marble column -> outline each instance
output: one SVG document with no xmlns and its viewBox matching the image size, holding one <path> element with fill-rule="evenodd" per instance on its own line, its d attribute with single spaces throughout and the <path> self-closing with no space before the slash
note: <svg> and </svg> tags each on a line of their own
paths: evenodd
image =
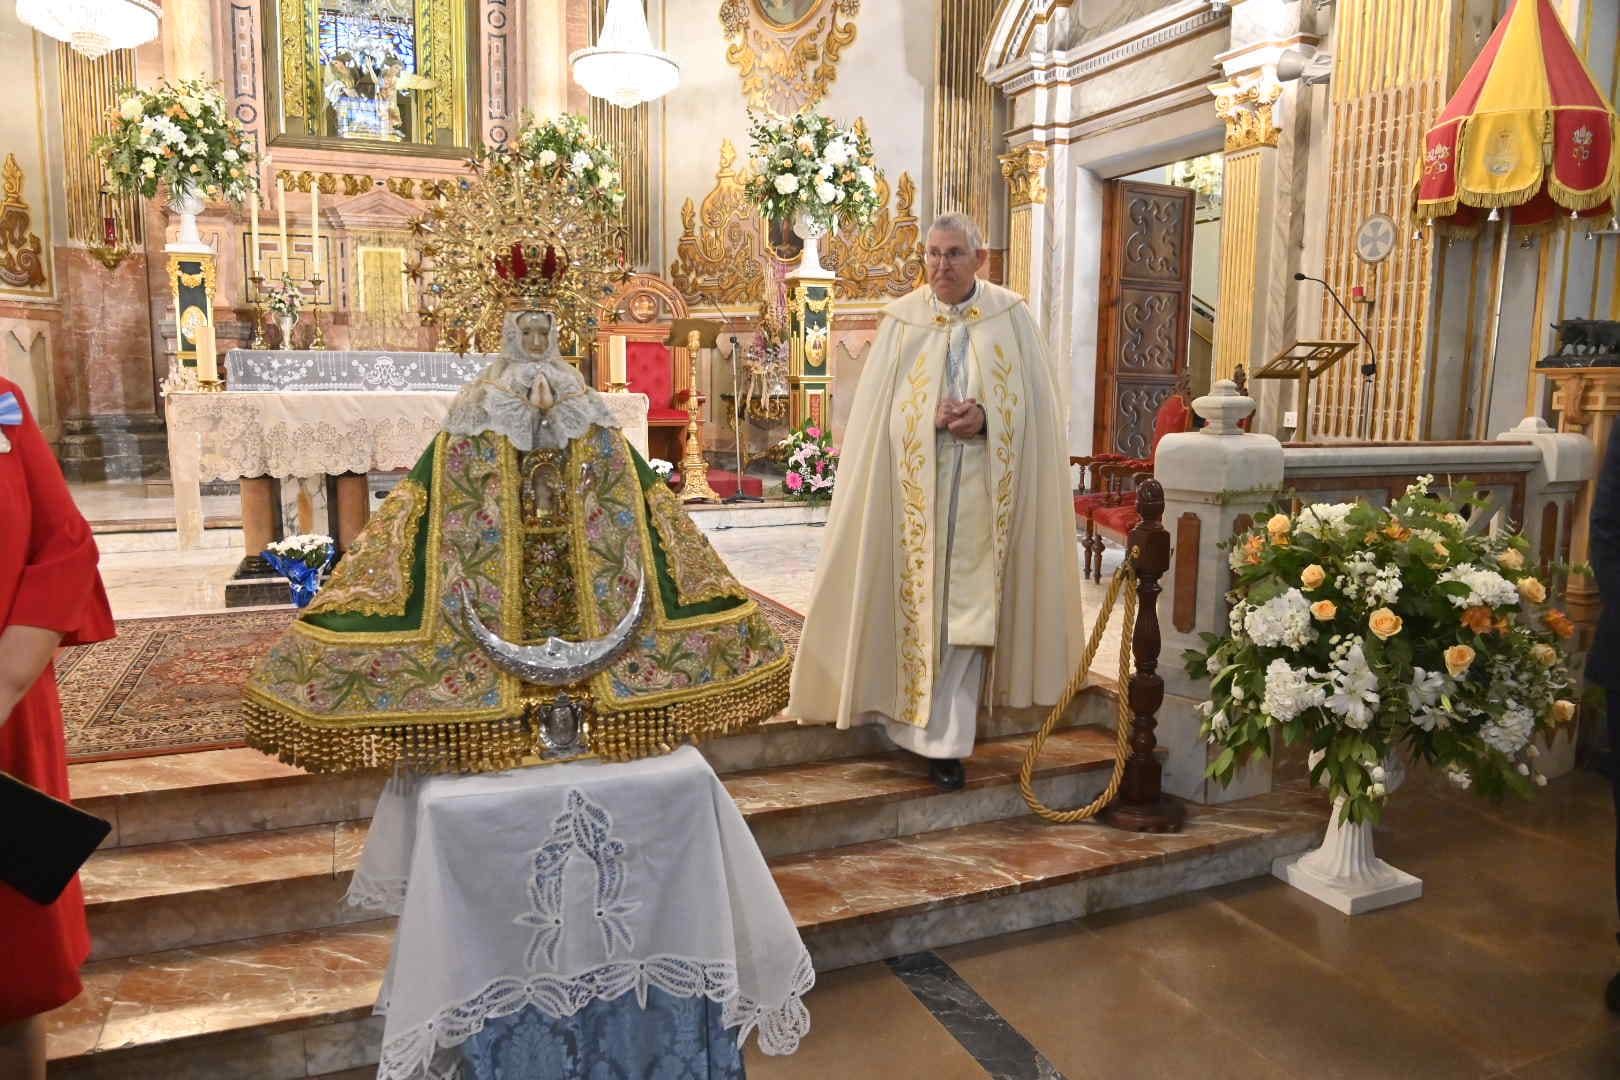
<svg viewBox="0 0 1620 1080">
<path fill-rule="evenodd" d="M 1022 144 L 1000 157 L 1001 172 L 1008 185 L 1010 220 L 1006 285 L 1025 298 L 1033 312 L 1039 313 L 1045 310 L 1044 297 L 1036 295 L 1041 276 L 1037 271 L 1037 253 L 1043 249 L 1045 223 L 1043 209 L 1047 199 L 1046 169 L 1049 161 L 1046 147 L 1034 142 Z"/>
<path fill-rule="evenodd" d="M 217 6 L 210 0 L 164 0 L 161 32 L 163 48 L 165 75 L 172 81 L 199 77 L 210 82 L 216 78 L 213 43 L 213 9 Z"/>
<path fill-rule="evenodd" d="M 1215 379 L 1228 379 L 1240 363 L 1252 373 L 1265 358 L 1257 351 L 1264 343 L 1265 306 L 1257 302 L 1258 287 L 1269 277 L 1264 268 L 1274 255 L 1270 224 L 1277 208 L 1277 147 L 1282 132 L 1274 116 L 1274 106 L 1282 95 L 1282 85 L 1264 73 L 1234 77 L 1209 87 L 1216 100 L 1216 112 L 1226 123 L 1224 166 L 1221 268 L 1214 354 Z"/>
</svg>

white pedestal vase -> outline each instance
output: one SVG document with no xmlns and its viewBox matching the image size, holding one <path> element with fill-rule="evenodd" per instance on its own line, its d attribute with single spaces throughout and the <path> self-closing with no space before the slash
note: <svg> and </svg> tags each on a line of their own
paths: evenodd
<svg viewBox="0 0 1620 1080">
<path fill-rule="evenodd" d="M 166 251 L 203 253 L 213 251 L 201 239 L 196 217 L 205 207 L 205 201 L 199 191 L 193 186 L 172 188 L 169 194 L 169 206 L 180 215 L 180 229 L 178 239 L 165 247 Z"/>
<path fill-rule="evenodd" d="M 819 259 L 819 240 L 831 231 L 827 225 L 814 220 L 803 210 L 796 212 L 793 224 L 794 233 L 803 241 L 802 257 L 797 272 L 797 276 L 832 277 L 834 273 L 822 265 Z"/>
<path fill-rule="evenodd" d="M 278 315 L 276 320 L 281 332 L 281 340 L 279 346 L 280 351 L 292 351 L 294 347 L 292 339 L 293 330 L 299 320 L 299 316 L 295 314 Z"/>
<path fill-rule="evenodd" d="M 1422 897 L 1422 880 L 1388 864 L 1374 855 L 1373 827 L 1369 822 L 1353 823 L 1342 820 L 1343 798 L 1336 800 L 1322 845 L 1311 852 L 1277 858 L 1272 865 L 1272 875 L 1345 914 L 1356 915 Z M 1392 792 L 1404 777 L 1404 769 L 1393 757 L 1385 762 L 1386 788 Z"/>
</svg>

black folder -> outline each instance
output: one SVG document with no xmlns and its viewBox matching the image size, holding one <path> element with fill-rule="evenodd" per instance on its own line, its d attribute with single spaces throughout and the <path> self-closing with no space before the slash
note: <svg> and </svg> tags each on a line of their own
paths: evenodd
<svg viewBox="0 0 1620 1080">
<path fill-rule="evenodd" d="M 84 863 L 110 832 L 111 824 L 28 785 L 6 773 L 0 771 L 0 879 L 39 905 L 53 904 Z"/>
</svg>

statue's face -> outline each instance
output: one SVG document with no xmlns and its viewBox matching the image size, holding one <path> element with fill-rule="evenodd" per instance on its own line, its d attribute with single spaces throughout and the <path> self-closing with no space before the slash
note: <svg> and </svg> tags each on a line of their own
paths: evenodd
<svg viewBox="0 0 1620 1080">
<path fill-rule="evenodd" d="M 540 312 L 530 312 L 519 316 L 517 323 L 522 347 L 525 353 L 532 357 L 542 357 L 548 350 L 551 336 L 552 318 L 551 314 Z"/>
</svg>

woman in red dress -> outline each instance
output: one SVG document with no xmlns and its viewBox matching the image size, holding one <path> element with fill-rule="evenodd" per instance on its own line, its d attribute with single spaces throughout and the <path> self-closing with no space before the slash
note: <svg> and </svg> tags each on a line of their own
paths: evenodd
<svg viewBox="0 0 1620 1080">
<path fill-rule="evenodd" d="M 109 605 L 97 570 L 98 554 L 90 529 L 73 502 L 61 472 L 18 387 L 0 377 L 0 769 L 62 800 L 69 797 L 63 726 L 52 661 L 56 647 L 108 639 L 115 634 Z M 54 903 L 42 907 L 0 882 L 0 955 L 8 959 L 0 979 L 0 1076 L 44 1078 L 45 1063 L 43 1014 L 73 999 L 80 991 L 79 969 L 91 949 L 82 893 L 77 877 Z M 2 828 L 27 828 L 27 822 L 3 822 Z"/>
</svg>

